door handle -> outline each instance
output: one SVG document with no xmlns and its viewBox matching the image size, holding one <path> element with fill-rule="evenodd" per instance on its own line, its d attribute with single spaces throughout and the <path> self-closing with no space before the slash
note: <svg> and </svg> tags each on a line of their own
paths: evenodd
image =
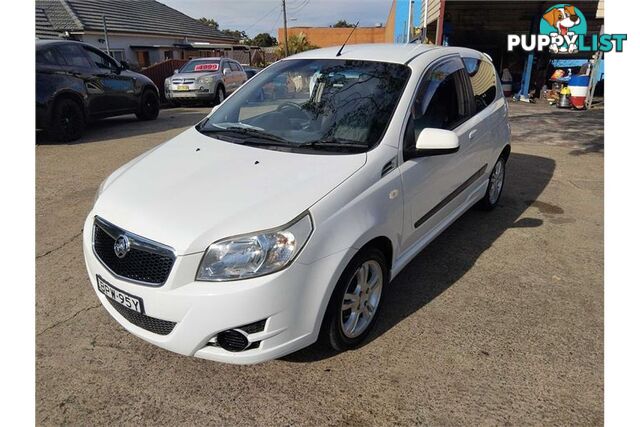
<svg viewBox="0 0 640 427">
<path fill-rule="evenodd" d="M 469 140 L 473 139 L 478 131 L 477 129 L 474 129 L 470 131 L 468 135 Z"/>
</svg>

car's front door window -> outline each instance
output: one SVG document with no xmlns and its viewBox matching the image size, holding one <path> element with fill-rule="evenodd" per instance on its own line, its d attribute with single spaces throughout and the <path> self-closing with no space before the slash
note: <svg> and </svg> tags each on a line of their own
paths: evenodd
<svg viewBox="0 0 640 427">
<path fill-rule="evenodd" d="M 418 92 L 413 104 L 405 138 L 405 150 L 411 150 L 415 148 L 415 141 L 422 130 L 426 128 L 433 128 L 451 130 L 460 125 L 472 115 L 472 106 L 469 99 L 464 66 L 460 58 L 454 58 L 437 65 L 427 72 L 419 87 Z"/>
<path fill-rule="evenodd" d="M 81 68 L 92 68 L 87 58 L 84 54 L 82 50 L 78 45 L 72 44 L 63 44 L 57 47 L 57 48 L 64 58 L 66 63 L 72 67 Z"/>
<path fill-rule="evenodd" d="M 118 68 L 117 64 L 108 56 L 92 49 L 85 47 L 85 50 L 92 62 L 101 70 L 106 71 L 117 72 Z"/>
</svg>

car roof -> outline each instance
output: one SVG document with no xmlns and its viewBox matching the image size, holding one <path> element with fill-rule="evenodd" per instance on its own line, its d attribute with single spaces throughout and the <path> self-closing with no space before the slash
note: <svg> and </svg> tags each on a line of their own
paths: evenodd
<svg viewBox="0 0 640 427">
<path fill-rule="evenodd" d="M 446 47 L 422 44 L 354 44 L 345 46 L 339 58 L 336 55 L 340 48 L 340 46 L 311 50 L 300 53 L 285 59 L 334 59 L 338 58 L 343 59 L 376 61 L 406 64 L 421 54 L 429 52 L 437 52 L 443 55 L 455 53 L 466 56 L 491 58 L 479 52 L 471 49 L 458 47 Z"/>
<path fill-rule="evenodd" d="M 81 41 L 62 39 L 57 40 L 55 39 L 48 39 L 46 40 L 36 40 L 36 48 L 39 47 L 64 44 L 77 44 L 88 45 L 87 43 L 79 42 Z"/>
<path fill-rule="evenodd" d="M 200 58 L 193 58 L 189 61 L 219 61 L 224 58 L 218 57 L 204 57 Z M 225 58 L 223 59 L 227 59 L 231 60 L 233 59 Z"/>
</svg>

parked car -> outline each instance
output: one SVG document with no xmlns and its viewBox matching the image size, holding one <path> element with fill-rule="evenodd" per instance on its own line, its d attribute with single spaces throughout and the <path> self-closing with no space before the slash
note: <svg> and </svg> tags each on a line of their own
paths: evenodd
<svg viewBox="0 0 640 427">
<path fill-rule="evenodd" d="M 81 42 L 49 40 L 36 42 L 36 128 L 45 130 L 49 137 L 58 141 L 71 141 L 80 138 L 87 123 L 92 120 L 133 113 L 141 120 L 155 120 L 159 112 L 159 96 L 157 87 L 150 79 L 143 75 L 130 71 L 126 62 L 120 63 L 93 46 Z"/>
<path fill-rule="evenodd" d="M 174 75 L 169 77 L 165 81 L 165 97 L 175 104 L 182 105 L 197 102 L 204 102 L 218 104 L 247 81 L 247 75 L 240 64 L 236 61 L 226 58 L 200 58 L 191 60 L 175 71 Z"/>
<path fill-rule="evenodd" d="M 116 170 L 100 185 L 95 203 L 84 224 L 83 247 L 91 283 L 105 309 L 128 331 L 156 345 L 181 354 L 230 363 L 257 363 L 282 356 L 321 340 L 337 350 L 353 349 L 363 342 L 379 314 L 392 279 L 441 232 L 474 204 L 490 211 L 498 204 L 505 180 L 505 168 L 510 152 L 510 131 L 505 100 L 490 57 L 471 49 L 420 45 L 375 45 L 347 46 L 339 57 L 336 48 L 315 50 L 288 57 L 263 70 L 194 127 Z M 265 86 L 284 81 L 288 92 L 260 102 L 256 96 Z"/>
<path fill-rule="evenodd" d="M 255 76 L 258 72 L 262 71 L 262 68 L 258 68 L 246 66 L 243 66 L 243 68 L 246 74 L 248 79 L 250 79 Z"/>
</svg>

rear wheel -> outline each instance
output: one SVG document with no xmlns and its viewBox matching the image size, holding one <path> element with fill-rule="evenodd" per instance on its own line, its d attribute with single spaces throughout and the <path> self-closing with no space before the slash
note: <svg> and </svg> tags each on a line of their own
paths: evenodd
<svg viewBox="0 0 640 427">
<path fill-rule="evenodd" d="M 504 156 L 501 156 L 495 164 L 490 176 L 488 186 L 485 195 L 479 204 L 482 209 L 487 210 L 491 210 L 496 207 L 500 198 L 504 185 L 506 160 Z"/>
<path fill-rule="evenodd" d="M 343 273 L 332 296 L 326 311 L 323 326 L 322 339 L 335 350 L 342 351 L 354 348 L 361 344 L 371 330 L 379 313 L 383 295 L 384 286 L 388 284 L 389 274 L 384 255 L 376 247 L 370 247 L 358 254 L 349 264 Z"/>
<path fill-rule="evenodd" d="M 154 120 L 158 117 L 159 111 L 159 100 L 157 95 L 153 90 L 148 89 L 143 92 L 141 99 L 140 107 L 136 115 L 139 120 Z"/>
<path fill-rule="evenodd" d="M 47 130 L 48 136 L 55 141 L 65 142 L 77 140 L 81 137 L 85 124 L 84 115 L 81 107 L 78 102 L 71 99 L 60 99 L 54 106 L 50 124 Z"/>
</svg>

